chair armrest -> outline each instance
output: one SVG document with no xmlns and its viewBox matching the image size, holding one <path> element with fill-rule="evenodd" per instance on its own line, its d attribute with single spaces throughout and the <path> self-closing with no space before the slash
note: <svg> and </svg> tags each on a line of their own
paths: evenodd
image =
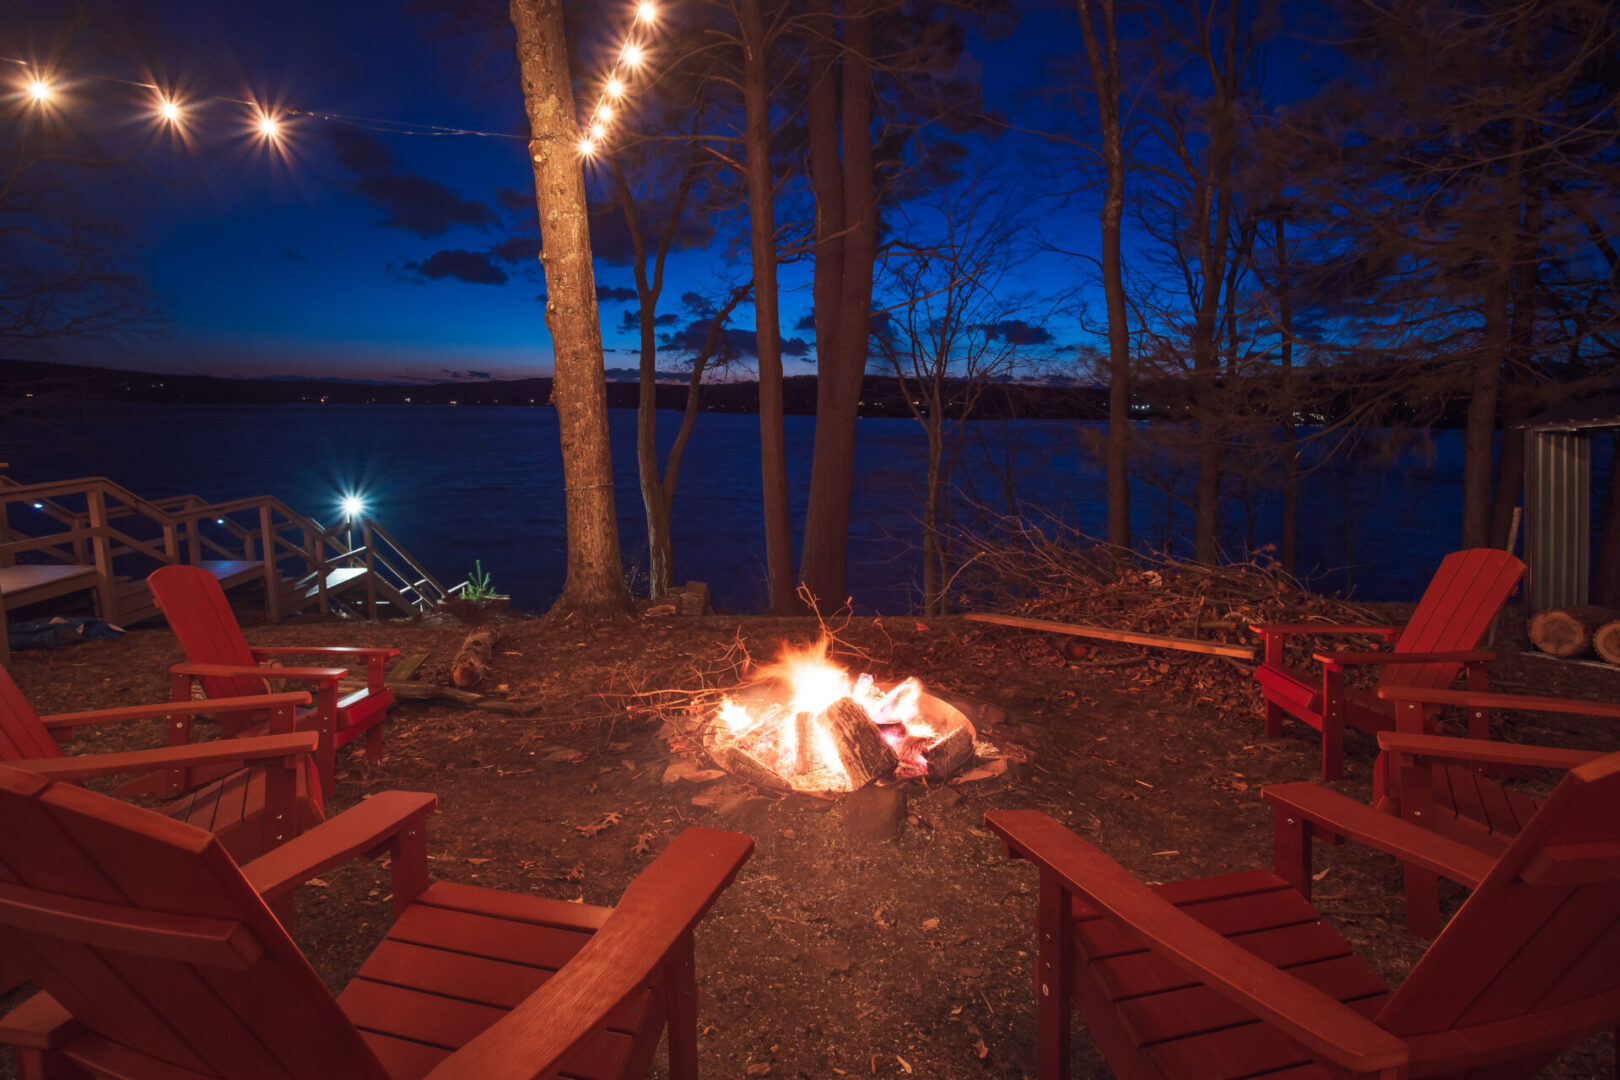
<svg viewBox="0 0 1620 1080">
<path fill-rule="evenodd" d="M 1506 743 L 1481 739 L 1425 735 L 1393 731 L 1381 731 L 1376 734 L 1381 750 L 1424 758 L 1566 770 L 1605 756 L 1602 752 L 1574 750 Z"/>
<path fill-rule="evenodd" d="M 1410 687 L 1379 688 L 1378 697 L 1394 701 L 1482 708 L 1597 716 L 1620 719 L 1620 704 L 1598 701 L 1479 692 L 1467 690 L 1437 689 Z"/>
<path fill-rule="evenodd" d="M 426 1080 L 526 1080 L 551 1073 L 573 1048 L 592 1036 L 606 1014 L 645 986 L 650 975 L 689 938 L 693 929 L 752 853 L 754 840 L 745 834 L 690 827 L 681 833 L 663 854 L 633 880 L 599 931 L 555 975 L 510 1012 L 433 1069 Z"/>
<path fill-rule="evenodd" d="M 1367 624 L 1325 624 L 1299 623 L 1295 624 L 1250 624 L 1250 630 L 1261 635 L 1277 634 L 1282 635 L 1378 635 L 1390 638 L 1397 637 L 1403 628 L 1398 626 Z"/>
<path fill-rule="evenodd" d="M 307 692 L 298 691 L 289 693 L 165 703 L 50 715 L 38 718 L 46 728 L 69 728 L 84 725 L 148 718 L 243 710 L 257 710 L 285 706 L 310 705 L 311 699 Z"/>
<path fill-rule="evenodd" d="M 292 733 L 216 740 L 198 744 L 184 744 L 147 750 L 18 760 L 11 764 L 51 779 L 70 780 L 92 777 L 145 773 L 204 765 L 242 763 L 314 753 L 318 745 L 318 734 L 314 732 Z"/>
<path fill-rule="evenodd" d="M 83 1029 L 78 1021 L 47 992 L 39 991 L 31 995 L 0 1018 L 0 1042 L 29 1049 L 47 1050 L 56 1049 Z"/>
<path fill-rule="evenodd" d="M 334 682 L 348 674 L 348 668 L 285 667 L 264 667 L 241 665 L 186 664 L 173 665 L 169 670 L 171 674 L 196 677 L 233 677 L 252 676 L 264 678 L 280 678 L 316 682 Z"/>
<path fill-rule="evenodd" d="M 308 654 L 313 655 L 350 656 L 369 658 L 375 656 L 387 659 L 399 656 L 400 652 L 398 648 L 368 647 L 348 647 L 320 646 L 304 647 L 288 646 L 286 647 L 251 647 L 249 651 L 256 658 L 263 656 L 292 655 Z"/>
<path fill-rule="evenodd" d="M 1443 652 L 1373 653 L 1359 652 L 1321 652 L 1313 654 L 1316 661 L 1341 667 L 1393 664 L 1463 663 L 1487 663 L 1495 660 L 1497 653 L 1485 650 Z"/>
<path fill-rule="evenodd" d="M 1010 855 L 1035 861 L 1044 874 L 1054 874 L 1070 892 L 1081 897 L 1160 956 L 1183 968 L 1209 987 L 1295 1039 L 1325 1059 L 1354 1072 L 1376 1072 L 1405 1065 L 1411 1056 L 1405 1042 L 1334 998 L 1270 964 L 1176 908 L 1105 853 L 1039 811 L 1001 811 L 987 814 L 986 825 L 1002 837 Z"/>
<path fill-rule="evenodd" d="M 1472 889 L 1495 867 L 1496 858 L 1313 783 L 1295 782 L 1262 787 L 1261 795 L 1281 813 L 1292 813 L 1337 834 L 1431 871 Z"/>
<path fill-rule="evenodd" d="M 261 895 L 271 900 L 331 868 L 360 856 L 368 857 L 412 826 L 423 828 L 426 815 L 435 809 L 437 800 L 433 794 L 385 790 L 242 866 L 243 874 Z"/>
</svg>

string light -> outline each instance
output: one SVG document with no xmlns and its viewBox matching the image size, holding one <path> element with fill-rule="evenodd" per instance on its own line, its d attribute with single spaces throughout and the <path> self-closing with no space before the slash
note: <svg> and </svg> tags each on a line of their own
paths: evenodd
<svg viewBox="0 0 1620 1080">
<path fill-rule="evenodd" d="M 626 92 L 626 84 L 619 71 L 637 69 L 646 61 L 646 50 L 643 44 L 632 37 L 633 26 L 640 24 L 652 25 L 656 20 L 657 6 L 650 0 L 643 0 L 635 5 L 632 31 L 627 31 L 616 60 L 608 72 L 588 126 L 578 145 L 582 155 L 588 157 L 596 153 L 608 135 L 607 125 L 613 120 L 616 111 L 607 102 L 621 100 Z"/>
<path fill-rule="evenodd" d="M 270 141 L 277 141 L 281 134 L 281 124 L 276 118 L 267 113 L 261 111 L 256 123 L 259 134 Z"/>
<path fill-rule="evenodd" d="M 54 86 L 42 79 L 35 77 L 28 85 L 27 90 L 32 99 L 38 103 L 47 103 L 55 96 Z"/>
<path fill-rule="evenodd" d="M 175 100 L 161 97 L 158 108 L 159 116 L 165 121 L 172 124 L 177 124 L 181 116 L 181 107 Z"/>
</svg>

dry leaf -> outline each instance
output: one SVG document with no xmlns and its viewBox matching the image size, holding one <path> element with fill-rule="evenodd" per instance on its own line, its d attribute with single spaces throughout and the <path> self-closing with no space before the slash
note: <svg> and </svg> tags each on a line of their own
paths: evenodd
<svg viewBox="0 0 1620 1080">
<path fill-rule="evenodd" d="M 913 1074 L 913 1070 L 911 1066 L 904 1058 L 897 1054 L 895 1055 L 896 1059 L 899 1063 L 907 1075 Z"/>
<path fill-rule="evenodd" d="M 987 1046 L 981 1036 L 975 1041 L 974 1048 L 978 1058 L 982 1060 L 987 1058 L 989 1051 Z"/>
<path fill-rule="evenodd" d="M 931 930 L 937 928 L 939 925 L 940 920 L 937 918 L 930 918 L 922 921 L 922 928 L 926 930 Z"/>
</svg>

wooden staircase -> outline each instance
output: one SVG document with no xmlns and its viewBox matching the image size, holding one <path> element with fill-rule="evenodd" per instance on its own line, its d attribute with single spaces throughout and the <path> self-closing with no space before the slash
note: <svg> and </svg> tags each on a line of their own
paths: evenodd
<svg viewBox="0 0 1620 1080">
<path fill-rule="evenodd" d="M 159 614 L 144 578 L 159 565 L 185 563 L 209 570 L 228 592 L 251 584 L 263 590 L 266 616 L 273 621 L 298 609 L 374 618 L 387 614 L 416 617 L 452 594 L 376 522 L 362 515 L 328 529 L 269 495 L 214 504 L 192 494 L 149 501 L 103 477 L 27 485 L 0 474 L 0 620 L 8 611 L 81 591 L 93 592 L 98 614 L 112 624 L 129 625 Z M 8 656 L 5 635 L 0 633 L 0 660 Z"/>
</svg>

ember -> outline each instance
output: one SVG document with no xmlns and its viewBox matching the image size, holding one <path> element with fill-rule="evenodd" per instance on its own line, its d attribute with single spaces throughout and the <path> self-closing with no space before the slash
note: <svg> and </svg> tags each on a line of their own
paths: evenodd
<svg viewBox="0 0 1620 1080">
<path fill-rule="evenodd" d="M 867 673 L 855 678 L 827 657 L 830 641 L 825 637 L 803 650 L 787 649 L 779 659 L 758 669 L 758 685 L 747 694 L 723 699 L 709 734 L 710 748 L 716 759 L 744 778 L 770 786 L 806 791 L 853 791 L 877 779 L 948 778 L 974 755 L 974 727 L 958 709 L 927 693 L 914 677 L 885 690 Z"/>
</svg>

